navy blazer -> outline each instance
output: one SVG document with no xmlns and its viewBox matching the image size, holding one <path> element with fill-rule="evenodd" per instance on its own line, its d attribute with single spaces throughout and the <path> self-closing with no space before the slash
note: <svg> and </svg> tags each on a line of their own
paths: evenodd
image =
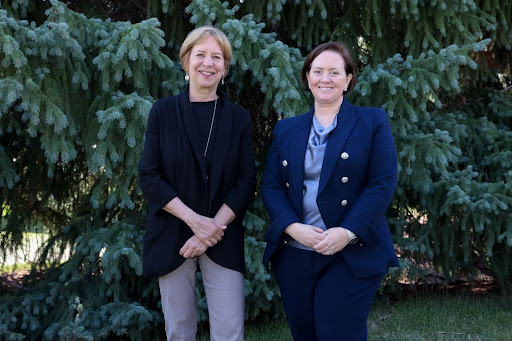
<svg viewBox="0 0 512 341">
<path fill-rule="evenodd" d="M 358 278 L 385 273 L 388 267 L 398 266 L 398 262 L 394 249 L 385 215 L 388 206 L 393 196 L 397 182 L 397 161 L 395 145 L 385 111 L 379 108 L 369 108 L 354 106 L 344 99 L 339 111 L 337 126 L 331 133 L 327 143 L 319 183 L 317 202 L 320 213 L 327 228 L 340 226 L 349 229 L 360 238 L 359 243 L 348 245 L 340 252 L 353 273 Z M 267 243 L 264 255 L 264 264 L 268 265 L 277 249 L 284 243 L 284 231 L 287 226 L 295 222 L 301 222 L 303 197 L 304 161 L 314 110 L 314 106 L 308 113 L 279 121 L 274 130 L 274 139 L 269 152 L 261 185 L 262 195 L 271 223 L 265 235 Z"/>
<path fill-rule="evenodd" d="M 236 217 L 228 226 L 221 241 L 205 252 L 215 262 L 223 266 L 240 272 L 244 272 L 244 229 L 242 223 L 247 208 L 254 194 L 256 179 L 256 173 L 252 137 L 252 126 L 249 112 L 230 101 L 225 94 L 219 91 L 219 110 L 215 119 L 216 138 L 212 148 L 213 158 L 209 177 L 207 181 L 205 160 L 203 155 L 204 149 L 191 111 L 188 87 L 177 96 L 163 98 L 155 102 L 149 116 L 145 136 L 144 150 L 138 166 L 139 176 L 139 184 L 149 205 L 149 209 L 143 247 L 143 272 L 145 276 L 162 276 L 174 270 L 184 262 L 185 258 L 179 255 L 179 250 L 194 233 L 181 219 L 161 209 L 176 196 L 198 214 L 213 217 L 225 202 L 235 213 Z"/>
</svg>

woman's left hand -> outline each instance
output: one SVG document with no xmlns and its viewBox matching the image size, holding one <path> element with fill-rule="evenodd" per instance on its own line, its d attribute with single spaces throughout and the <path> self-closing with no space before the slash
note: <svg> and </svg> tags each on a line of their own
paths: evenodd
<svg viewBox="0 0 512 341">
<path fill-rule="evenodd" d="M 348 235 L 344 228 L 340 227 L 334 227 L 328 229 L 324 232 L 325 238 L 314 246 L 315 251 L 321 254 L 326 255 L 332 255 L 342 250 L 348 243 Z"/>
<path fill-rule="evenodd" d="M 183 256 L 185 258 L 192 258 L 197 257 L 203 254 L 207 249 L 208 248 L 206 244 L 201 241 L 196 235 L 195 235 L 190 238 L 187 241 L 181 249 L 180 248 L 179 254 Z"/>
</svg>

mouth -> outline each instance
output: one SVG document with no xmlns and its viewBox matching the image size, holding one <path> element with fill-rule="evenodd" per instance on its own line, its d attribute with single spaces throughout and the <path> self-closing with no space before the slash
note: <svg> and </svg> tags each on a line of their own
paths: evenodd
<svg viewBox="0 0 512 341">
<path fill-rule="evenodd" d="M 200 71 L 198 72 L 206 76 L 211 76 L 215 73 L 212 72 L 204 71 Z"/>
<path fill-rule="evenodd" d="M 334 89 L 331 87 L 318 87 L 319 89 L 325 91 Z"/>
</svg>

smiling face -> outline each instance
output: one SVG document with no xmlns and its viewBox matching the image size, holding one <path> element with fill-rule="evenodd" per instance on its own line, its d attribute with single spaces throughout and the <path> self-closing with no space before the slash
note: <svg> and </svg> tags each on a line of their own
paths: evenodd
<svg viewBox="0 0 512 341">
<path fill-rule="evenodd" d="M 220 46 L 216 39 L 210 36 L 209 37 L 195 44 L 190 53 L 186 70 L 190 78 L 190 85 L 191 91 L 203 92 L 207 91 L 211 91 L 215 92 L 220 81 L 226 70 L 225 65 L 225 60 Z"/>
<path fill-rule="evenodd" d="M 330 50 L 326 50 L 318 55 L 311 64 L 311 68 L 306 74 L 309 87 L 315 99 L 318 104 L 334 104 L 341 103 L 343 97 L 343 93 L 348 86 L 352 78 L 352 74 L 346 74 L 345 67 L 345 62 L 342 56 L 338 53 Z"/>
</svg>

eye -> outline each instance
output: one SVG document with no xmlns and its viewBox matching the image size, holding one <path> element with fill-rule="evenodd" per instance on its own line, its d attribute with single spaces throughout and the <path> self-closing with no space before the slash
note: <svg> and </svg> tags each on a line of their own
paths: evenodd
<svg viewBox="0 0 512 341">
<path fill-rule="evenodd" d="M 319 70 L 314 70 L 313 73 L 317 75 L 320 75 L 322 72 Z"/>
<path fill-rule="evenodd" d="M 196 56 L 201 58 L 205 55 L 203 53 L 197 53 Z"/>
<path fill-rule="evenodd" d="M 212 57 L 214 58 L 213 59 L 219 60 L 223 59 L 220 57 L 222 56 L 216 55 Z"/>
<path fill-rule="evenodd" d="M 338 76 L 340 73 L 337 71 L 332 71 L 331 74 L 333 76 Z"/>
</svg>

